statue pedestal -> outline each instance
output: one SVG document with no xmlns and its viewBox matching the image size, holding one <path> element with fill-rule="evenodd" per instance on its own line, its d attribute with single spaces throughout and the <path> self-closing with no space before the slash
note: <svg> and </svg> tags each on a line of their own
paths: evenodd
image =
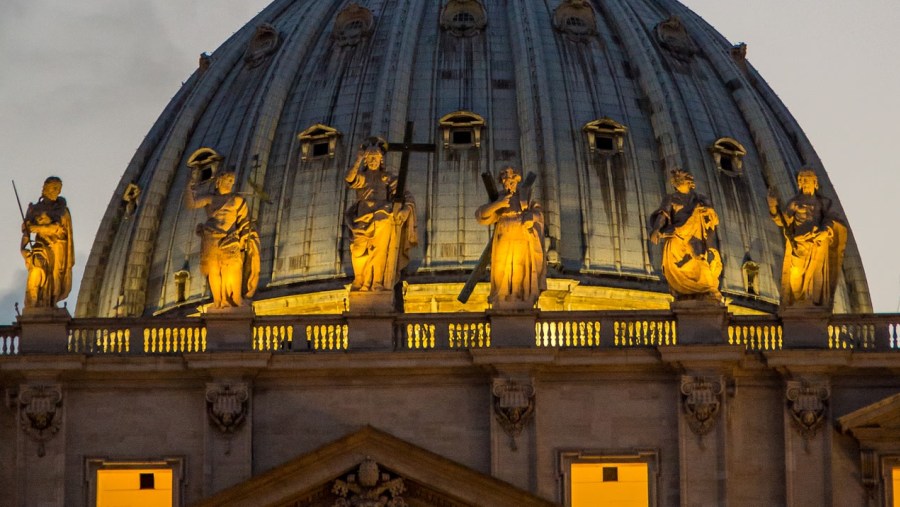
<svg viewBox="0 0 900 507">
<path fill-rule="evenodd" d="M 790 307 L 779 310 L 779 316 L 782 320 L 783 334 L 783 345 L 784 349 L 793 348 L 814 348 L 818 349 L 827 348 L 828 344 L 828 323 L 831 312 L 828 308 L 810 306 Z"/>
<path fill-rule="evenodd" d="M 727 305 L 720 302 L 705 300 L 683 300 L 671 302 L 670 308 L 676 316 L 677 334 L 677 341 L 678 345 L 701 344 L 719 344 L 727 343 L 726 335 Z"/>
<path fill-rule="evenodd" d="M 393 291 L 368 291 L 364 292 L 350 291 L 349 296 L 349 312 L 344 313 L 348 324 L 348 348 L 355 350 L 393 350 L 395 346 L 394 341 L 394 322 L 395 308 Z"/>
<path fill-rule="evenodd" d="M 487 312 L 491 327 L 490 335 L 491 339 L 491 348 L 533 348 L 535 344 L 535 327 L 538 314 L 530 308 L 528 310 L 516 311 L 491 310 Z"/>
<path fill-rule="evenodd" d="M 240 350 L 252 350 L 252 325 L 255 313 L 251 305 L 238 307 L 224 308 L 207 308 L 204 315 L 207 331 L 207 351 Z"/>
<path fill-rule="evenodd" d="M 48 307 L 44 308 L 25 308 L 22 315 L 16 318 L 21 328 L 19 350 L 20 354 L 43 353 L 62 354 L 68 351 L 68 332 L 67 327 L 71 317 L 66 308 Z"/>
<path fill-rule="evenodd" d="M 349 311 L 353 314 L 368 314 L 381 315 L 395 312 L 394 297 L 393 291 L 384 290 L 386 291 L 368 291 L 364 292 L 352 291 L 349 292 L 348 306 Z"/>
</svg>

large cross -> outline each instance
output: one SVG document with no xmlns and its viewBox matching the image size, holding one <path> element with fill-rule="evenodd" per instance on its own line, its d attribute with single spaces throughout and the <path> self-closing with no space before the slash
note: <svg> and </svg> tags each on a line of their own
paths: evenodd
<svg viewBox="0 0 900 507">
<path fill-rule="evenodd" d="M 413 143 L 412 140 L 414 122 L 408 121 L 406 125 L 403 142 L 398 143 L 388 142 L 387 151 L 401 152 L 401 161 L 398 176 L 398 185 L 394 196 L 395 208 L 397 203 L 402 204 L 404 195 L 408 171 L 409 156 L 411 152 L 434 152 L 436 149 L 436 145 L 432 143 Z"/>
<path fill-rule="evenodd" d="M 412 143 L 414 121 L 407 121 L 403 143 L 388 143 L 386 151 L 401 151 L 401 161 L 398 174 L 397 186 L 393 198 L 393 216 L 397 215 L 403 207 L 405 201 L 404 197 L 408 172 L 409 156 L 410 152 L 434 152 L 436 148 L 435 144 L 427 143 Z M 384 283 L 385 287 L 393 287 L 398 280 L 394 276 L 399 276 L 398 269 L 400 241 L 400 235 L 402 228 L 402 223 L 395 222 L 395 229 L 392 243 L 388 248 L 388 257 L 386 266 Z"/>
</svg>

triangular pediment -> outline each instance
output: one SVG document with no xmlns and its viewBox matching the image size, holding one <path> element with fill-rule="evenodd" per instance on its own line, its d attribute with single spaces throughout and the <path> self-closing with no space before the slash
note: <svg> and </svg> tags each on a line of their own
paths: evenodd
<svg viewBox="0 0 900 507">
<path fill-rule="evenodd" d="M 852 435 L 866 447 L 877 447 L 879 442 L 896 442 L 900 447 L 900 392 L 838 418 L 837 423 L 842 431 Z"/>
<path fill-rule="evenodd" d="M 335 488 L 335 484 L 350 485 L 350 492 L 343 492 L 347 499 L 355 494 L 364 495 L 376 489 L 385 489 L 383 495 L 390 499 L 394 493 L 388 488 L 402 483 L 402 492 L 395 493 L 410 507 L 470 507 L 481 506 L 504 507 L 548 507 L 556 505 L 490 476 L 483 474 L 379 430 L 368 426 L 360 430 L 221 492 L 197 504 L 198 507 L 226 506 L 231 507 L 332 507 L 340 498 L 342 486 Z M 378 465 L 378 485 L 368 488 L 359 465 L 368 460 Z"/>
</svg>

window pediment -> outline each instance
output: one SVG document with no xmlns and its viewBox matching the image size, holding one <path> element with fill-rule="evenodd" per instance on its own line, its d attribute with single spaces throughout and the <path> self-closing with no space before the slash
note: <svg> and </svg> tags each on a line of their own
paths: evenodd
<svg viewBox="0 0 900 507">
<path fill-rule="evenodd" d="M 624 139 L 627 132 L 627 127 L 607 117 L 604 117 L 597 120 L 591 121 L 582 128 L 586 135 L 590 153 L 610 154 L 621 153 L 624 149 Z"/>
<path fill-rule="evenodd" d="M 220 154 L 213 149 L 208 147 L 201 147 L 192 153 L 188 160 L 186 165 L 192 169 L 193 173 L 198 173 L 197 180 L 203 182 L 213 179 L 218 171 L 220 165 L 223 158 Z"/>
<path fill-rule="evenodd" d="M 475 113 L 467 111 L 457 111 L 443 116 L 439 121 L 439 125 L 442 131 L 443 139 L 443 145 L 445 149 L 464 149 L 472 147 L 479 148 L 481 145 L 482 131 L 485 126 L 485 121 L 483 117 Z"/>
<path fill-rule="evenodd" d="M 480 32 L 485 28 L 487 21 L 485 9 L 479 0 L 449 0 L 442 10 L 440 22 L 441 28 L 458 37 L 470 37 Z"/>
<path fill-rule="evenodd" d="M 301 144 L 301 160 L 305 162 L 311 159 L 320 158 L 334 158 L 337 140 L 337 138 L 341 136 L 341 132 L 331 127 L 321 124 L 316 124 L 301 132 L 297 137 Z"/>
<path fill-rule="evenodd" d="M 740 142 L 730 137 L 722 137 L 717 140 L 709 149 L 718 170 L 729 176 L 735 177 L 741 175 L 743 170 L 743 158 L 747 153 L 747 151 Z"/>
</svg>

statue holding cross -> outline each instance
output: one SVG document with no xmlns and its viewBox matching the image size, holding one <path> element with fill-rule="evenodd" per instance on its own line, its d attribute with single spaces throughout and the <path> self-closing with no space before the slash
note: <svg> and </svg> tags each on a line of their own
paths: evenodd
<svg viewBox="0 0 900 507">
<path fill-rule="evenodd" d="M 408 124 L 405 142 L 398 145 L 377 137 L 371 137 L 361 146 L 356 159 L 344 177 L 350 189 L 355 190 L 356 198 L 345 213 L 345 220 L 351 236 L 350 252 L 354 275 L 350 290 L 354 292 L 383 291 L 392 291 L 399 280 L 399 273 L 409 262 L 409 250 L 418 243 L 416 227 L 415 203 L 412 196 L 405 188 L 409 151 L 426 151 L 410 144 L 412 124 Z M 403 151 L 403 156 L 399 178 L 388 172 L 384 165 L 384 156 L 388 150 Z"/>
</svg>

